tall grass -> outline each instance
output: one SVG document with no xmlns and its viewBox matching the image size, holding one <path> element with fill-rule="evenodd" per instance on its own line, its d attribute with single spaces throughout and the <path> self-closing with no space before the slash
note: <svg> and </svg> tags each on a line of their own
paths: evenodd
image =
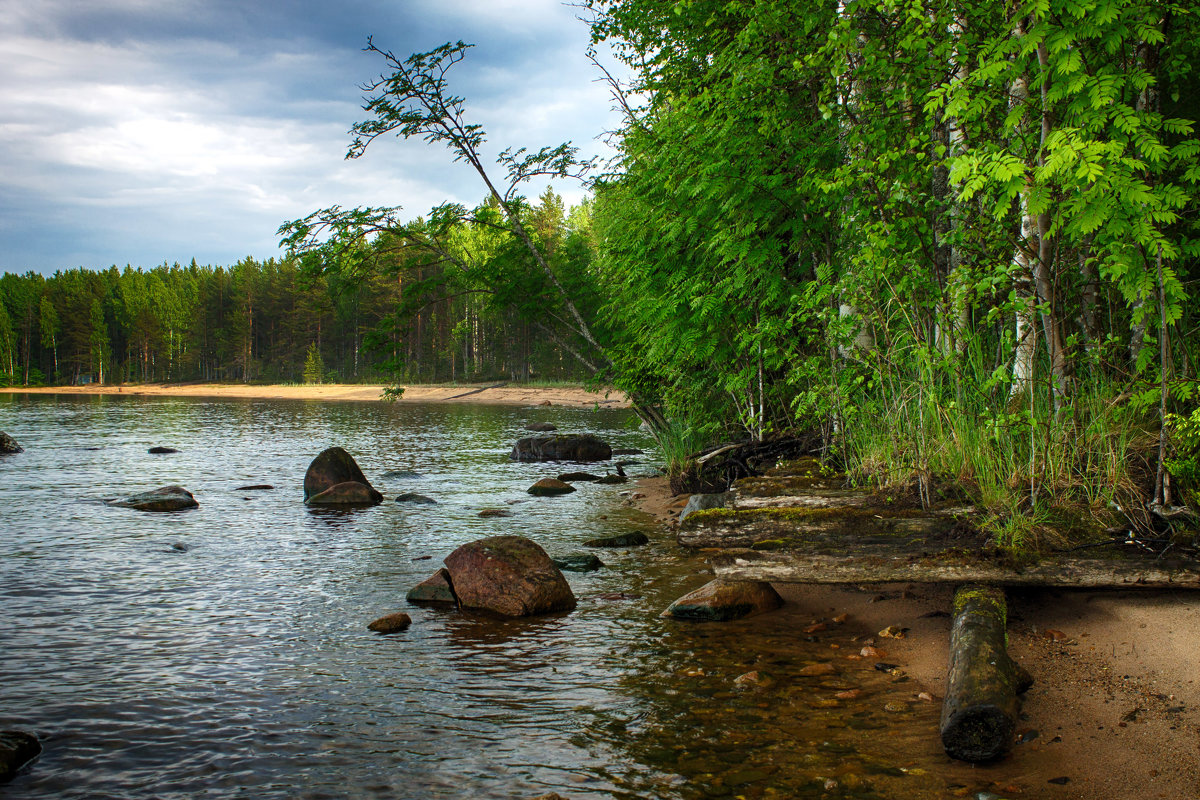
<svg viewBox="0 0 1200 800">
<path fill-rule="evenodd" d="M 995 380 L 994 375 L 974 371 L 939 386 L 924 376 L 879 381 L 882 391 L 858 400 L 860 411 L 844 428 L 839 447 L 847 472 L 858 482 L 882 487 L 915 486 L 924 502 L 936 502 L 936 487 L 959 489 L 982 512 L 981 525 L 999 546 L 1020 551 L 1059 547 L 1090 538 L 1124 519 L 1121 509 L 1135 515 L 1153 470 L 1145 455 L 1154 447 L 1154 433 L 1140 425 L 1138 417 L 1117 400 L 1117 387 L 1102 384 L 1080 385 L 1069 407 L 1054 411 L 1046 391 L 1027 391 L 1010 398 L 1008 386 Z"/>
</svg>

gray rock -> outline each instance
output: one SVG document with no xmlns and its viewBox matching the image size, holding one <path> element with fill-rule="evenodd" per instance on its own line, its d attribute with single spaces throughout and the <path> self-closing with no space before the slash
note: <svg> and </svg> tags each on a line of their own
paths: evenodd
<svg viewBox="0 0 1200 800">
<path fill-rule="evenodd" d="M 163 446 L 155 446 L 148 449 L 148 454 L 171 454 L 180 452 L 177 449 Z"/>
<path fill-rule="evenodd" d="M 730 494 L 726 493 L 702 494 L 693 494 L 682 510 L 678 520 L 681 524 L 688 516 L 696 511 L 717 508 L 727 508 L 731 500 Z"/>
<path fill-rule="evenodd" d="M 418 604 L 457 605 L 457 600 L 450 582 L 450 575 L 447 569 L 441 568 L 431 576 L 410 590 L 406 595 L 406 600 L 411 603 Z"/>
<path fill-rule="evenodd" d="M 153 490 L 133 495 L 123 499 L 110 501 L 109 505 L 151 512 L 169 512 L 199 507 L 191 492 L 178 485 L 169 485 Z"/>
<path fill-rule="evenodd" d="M 0 455 L 14 454 L 23 452 L 23 448 L 10 436 L 2 431 L 0 431 Z"/>
<path fill-rule="evenodd" d="M 385 479 L 416 479 L 424 477 L 422 474 L 411 470 L 390 470 L 383 473 L 381 477 Z"/>
</svg>

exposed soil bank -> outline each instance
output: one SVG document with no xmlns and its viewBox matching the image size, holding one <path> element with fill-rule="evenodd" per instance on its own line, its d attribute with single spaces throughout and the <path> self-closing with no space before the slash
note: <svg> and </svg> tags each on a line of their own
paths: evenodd
<svg viewBox="0 0 1200 800">
<path fill-rule="evenodd" d="M 1034 676 L 1035 684 L 1026 696 L 1016 745 L 1010 755 L 994 765 L 973 767 L 946 759 L 946 770 L 968 788 L 988 783 L 999 796 L 1127 800 L 1200 798 L 1200 592 L 1009 590 L 1009 652 Z M 898 664 L 940 703 L 946 680 L 952 586 L 922 585 L 827 586 L 775 584 L 788 603 L 811 613 L 814 619 L 846 613 L 866 644 L 870 638 L 886 662 Z M 638 482 L 638 506 L 671 526 L 686 497 L 672 498 L 665 478 L 650 478 Z M 890 625 L 908 629 L 904 639 L 882 638 L 877 633 Z M 938 730 L 930 728 L 931 746 L 937 746 Z M 1065 777 L 1068 783 L 1048 783 Z"/>
<path fill-rule="evenodd" d="M 18 387 L 0 388 L 0 393 L 72 394 L 77 395 L 117 394 L 142 396 L 215 397 L 261 399 L 291 399 L 333 401 L 380 401 L 385 386 L 353 384 L 292 385 L 201 384 L 145 384 L 69 386 L 59 387 Z M 553 405 L 557 406 L 626 408 L 630 405 L 622 392 L 594 392 L 578 387 L 539 387 L 514 384 L 421 385 L 406 386 L 400 403 L 463 403 L 497 405 Z"/>
</svg>

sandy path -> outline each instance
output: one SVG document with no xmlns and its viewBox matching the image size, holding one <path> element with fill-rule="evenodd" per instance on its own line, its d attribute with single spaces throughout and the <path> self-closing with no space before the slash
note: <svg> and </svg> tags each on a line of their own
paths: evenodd
<svg viewBox="0 0 1200 800">
<path fill-rule="evenodd" d="M 141 396 L 213 397 L 263 399 L 294 399 L 332 401 L 379 401 L 386 386 L 380 385 L 343 384 L 306 385 L 270 385 L 218 384 L 138 384 L 118 386 L 16 387 L 0 389 L 2 393 L 71 394 L 79 395 L 118 394 Z M 499 405 L 552 405 L 574 407 L 628 407 L 628 400 L 619 392 L 594 392 L 578 387 L 535 387 L 512 384 L 480 384 L 476 385 L 429 385 L 407 386 L 399 402 L 465 403 Z"/>
<path fill-rule="evenodd" d="M 1034 675 L 1035 684 L 1025 697 L 1017 744 L 1010 755 L 996 764 L 972 767 L 946 759 L 946 774 L 976 793 L 982 785 L 1001 797 L 1074 798 L 1081 800 L 1197 800 L 1200 796 L 1200 592 L 1027 590 L 1009 592 L 1010 653 Z M 940 702 L 945 686 L 953 587 L 928 585 L 820 586 L 781 584 L 775 586 L 793 607 L 818 619 L 846 612 L 865 640 L 892 624 L 909 629 L 905 639 L 881 639 L 875 644 Z M 639 481 L 640 507 L 671 526 L 684 498 L 671 498 L 664 478 Z M 1068 778 L 1067 784 L 1049 784 L 1049 780 Z"/>
</svg>

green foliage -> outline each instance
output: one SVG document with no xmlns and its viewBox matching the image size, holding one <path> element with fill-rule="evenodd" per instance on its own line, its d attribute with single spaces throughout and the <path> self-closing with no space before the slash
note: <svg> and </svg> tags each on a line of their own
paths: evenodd
<svg viewBox="0 0 1200 800">
<path fill-rule="evenodd" d="M 309 345 L 305 361 L 303 375 L 305 384 L 319 384 L 324 382 L 324 374 L 325 370 L 319 347 L 314 342 Z"/>
<path fill-rule="evenodd" d="M 1188 415 L 1171 414 L 1168 418 L 1171 439 L 1173 444 L 1173 456 L 1164 462 L 1173 477 L 1182 483 L 1185 490 L 1194 493 L 1200 490 L 1200 408 L 1196 408 Z"/>
</svg>

